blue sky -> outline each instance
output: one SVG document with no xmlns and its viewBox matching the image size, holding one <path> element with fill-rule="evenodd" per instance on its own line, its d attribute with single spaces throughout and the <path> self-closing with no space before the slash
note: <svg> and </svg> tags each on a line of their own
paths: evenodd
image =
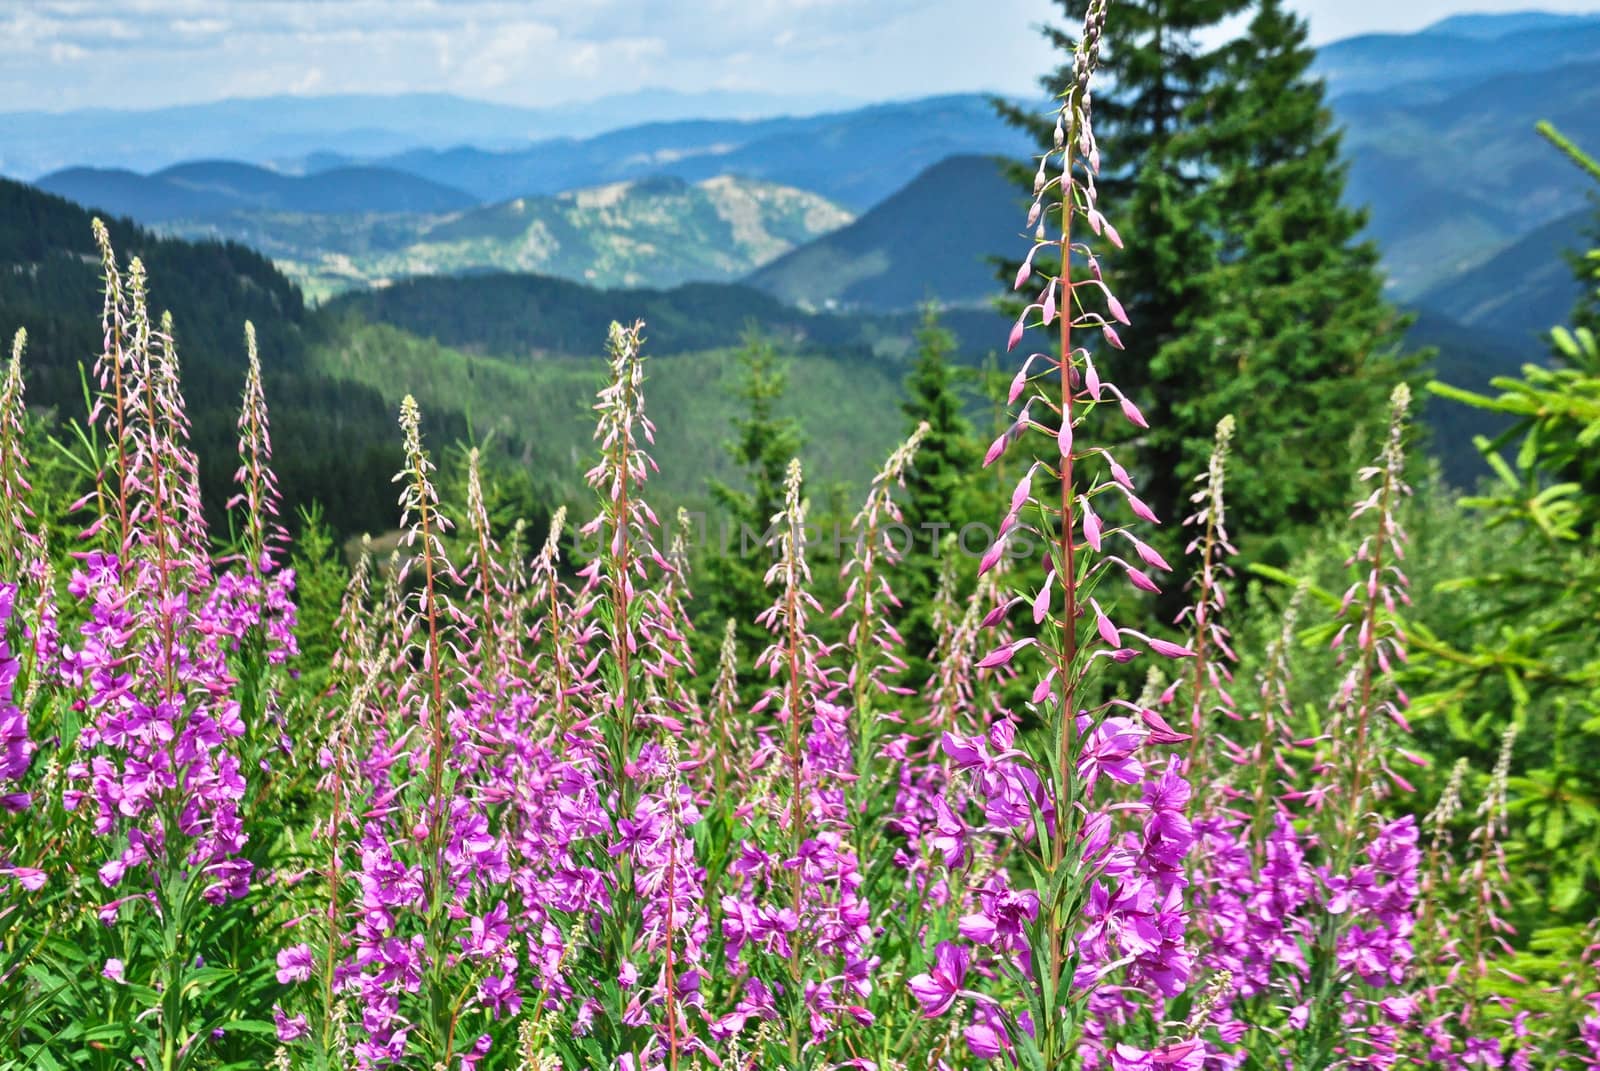
<svg viewBox="0 0 1600 1071">
<path fill-rule="evenodd" d="M 0 0 L 0 111 L 104 106 L 141 107 L 277 93 L 444 91 L 510 103 L 544 105 L 643 88 L 756 90 L 868 100 L 967 90 L 1027 91 L 1050 57 L 1031 27 L 1059 10 L 1047 0 L 227 0 Z M 1526 10 L 1597 11 L 1600 0 L 1291 0 L 1310 19 L 1316 41 L 1373 31 L 1406 32 L 1459 11 Z"/>
</svg>

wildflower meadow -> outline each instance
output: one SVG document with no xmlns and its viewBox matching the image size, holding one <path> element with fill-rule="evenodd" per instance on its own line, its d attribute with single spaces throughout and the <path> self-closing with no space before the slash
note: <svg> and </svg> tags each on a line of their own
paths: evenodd
<svg viewBox="0 0 1600 1071">
<path fill-rule="evenodd" d="M 85 411 L 48 438 L 29 423 L 27 337 L 15 337 L 0 406 L 0 1068 L 622 1071 L 1019 1068 L 1028 1071 L 1600 1068 L 1600 935 L 1571 913 L 1590 903 L 1593 781 L 1540 794 L 1546 759 L 1523 761 L 1522 725 L 1590 716 L 1572 696 L 1593 685 L 1592 575 L 1564 555 L 1592 538 L 1594 420 L 1561 405 L 1596 395 L 1594 333 L 1565 333 L 1573 359 L 1483 397 L 1397 381 L 1341 492 L 1350 505 L 1313 557 L 1240 571 L 1230 495 L 1274 493 L 1229 480 L 1251 422 L 1224 415 L 1180 514 L 1160 517 L 1145 496 L 1147 421 L 1122 347 L 1139 333 L 1101 264 L 1125 243 L 1101 208 L 1095 102 L 1101 53 L 1118 47 L 1117 5 L 1094 0 L 1076 41 L 1019 239 L 1004 418 L 975 471 L 998 486 L 984 544 L 968 557 L 950 545 L 929 591 L 908 580 L 902 506 L 933 429 L 921 422 L 881 463 L 836 555 L 815 552 L 814 493 L 800 462 L 785 458 L 765 539 L 745 560 L 697 571 L 692 525 L 651 507 L 655 441 L 649 322 L 606 324 L 607 381 L 594 400 L 588 503 L 541 524 L 501 522 L 478 450 L 466 454 L 461 494 L 443 485 L 424 411 L 407 397 L 394 432 L 405 459 L 391 489 L 400 541 L 365 544 L 333 587 L 291 535 L 273 465 L 273 380 L 245 323 L 236 466 L 225 526 L 206 514 L 183 390 L 183 312 L 155 314 L 146 269 L 100 228 L 103 345 L 84 374 Z M 1414 543 L 1440 544 L 1414 491 L 1418 411 L 1465 400 L 1513 420 L 1504 442 L 1483 444 L 1506 485 L 1477 499 L 1480 521 L 1556 549 L 1519 551 L 1443 596 L 1413 575 Z M 1498 761 L 1443 760 L 1428 727 L 1489 686 L 1510 696 L 1482 717 Z M 1534 608 L 1474 648 L 1450 629 L 1515 591 Z M 1579 872 L 1561 891 L 1532 890 L 1523 836 L 1541 836 Z M 708 624 L 695 608 L 715 585 L 732 583 L 757 612 Z M 1556 798 L 1590 815 L 1551 833 Z"/>
</svg>

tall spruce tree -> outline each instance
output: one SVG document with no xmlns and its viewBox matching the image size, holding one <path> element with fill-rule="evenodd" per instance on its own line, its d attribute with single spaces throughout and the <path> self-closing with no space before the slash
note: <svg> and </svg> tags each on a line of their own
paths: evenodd
<svg viewBox="0 0 1600 1071">
<path fill-rule="evenodd" d="M 1163 342 L 1148 371 L 1157 411 L 1145 445 L 1152 465 L 1144 488 L 1175 517 L 1184 509 L 1193 475 L 1204 470 L 1217 420 L 1231 412 L 1239 425 L 1229 480 L 1230 524 L 1251 556 L 1281 557 L 1301 533 L 1347 506 L 1352 443 L 1377 435 L 1393 385 L 1416 363 L 1398 358 L 1406 320 L 1385 302 L 1377 248 L 1360 237 L 1367 215 L 1344 204 L 1346 167 L 1341 158 L 1341 137 L 1312 68 L 1306 23 L 1277 0 L 1259 0 L 1245 35 L 1227 46 L 1216 84 L 1206 96 L 1202 157 L 1207 183 L 1199 196 L 1200 214 L 1216 233 L 1216 260 L 1186 284 L 1194 296 L 1181 336 Z"/>
<path fill-rule="evenodd" d="M 1134 396 L 1152 427 L 1139 433 L 1140 494 L 1166 522 L 1161 549 L 1174 558 L 1194 476 L 1203 470 L 1218 418 L 1233 411 L 1240 425 L 1230 477 L 1230 529 L 1245 538 L 1245 552 L 1278 556 L 1269 546 L 1345 505 L 1352 439 L 1384 414 L 1384 399 L 1402 369 L 1394 354 L 1405 322 L 1383 302 L 1376 249 L 1357 240 L 1365 216 L 1343 206 L 1345 170 L 1321 83 L 1311 76 L 1305 24 L 1275 0 L 1128 0 L 1113 9 L 1118 25 L 1107 60 L 1109 96 L 1094 102 L 1095 123 L 1106 149 L 1101 204 L 1124 238 L 1126 250 L 1106 259 L 1105 268 L 1134 325 L 1123 334 L 1128 351 L 1105 356 L 1118 382 Z M 1208 29 L 1253 8 L 1243 36 L 1208 50 L 1196 42 Z M 1006 115 L 1049 137 L 1053 128 L 1009 107 Z M 1171 612 L 1183 602 L 1173 583 L 1161 604 Z M 1058 0 L 1069 17 L 1081 14 L 1084 0 Z M 1058 47 L 1070 50 L 1070 34 L 1047 30 Z M 1132 432 L 1115 420 L 1106 433 Z"/>
<path fill-rule="evenodd" d="M 903 562 L 897 593 L 905 609 L 900 625 L 910 668 L 908 679 L 919 684 L 926 676 L 927 663 L 937 639 L 931 617 L 943 556 L 959 552 L 944 543 L 971 521 L 993 522 L 983 492 L 989 485 L 981 477 L 982 448 L 965 413 L 966 404 L 956 383 L 958 372 L 951 364 L 956 339 L 941 323 L 937 306 L 928 304 L 916 335 L 916 359 L 906 383 L 907 399 L 901 406 L 906 416 L 908 433 L 924 421 L 929 427 L 906 478 L 902 512 L 913 539 Z"/>
<path fill-rule="evenodd" d="M 723 448 L 742 473 L 742 487 L 714 479 L 708 484 L 711 498 L 722 514 L 710 527 L 710 545 L 702 549 L 706 556 L 698 599 L 702 608 L 697 636 L 707 649 L 695 652 L 702 666 L 714 666 L 726 619 L 734 619 L 741 666 L 748 668 L 770 639 L 754 618 L 768 605 L 764 576 L 770 559 L 760 540 L 783 504 L 783 482 L 789 461 L 799 453 L 804 440 L 796 420 L 779 415 L 779 407 L 787 389 L 788 375 L 773 343 L 753 327 L 747 331 L 739 357 L 740 381 L 735 394 L 743 404 L 743 414 L 734 420 L 734 436 Z"/>
</svg>

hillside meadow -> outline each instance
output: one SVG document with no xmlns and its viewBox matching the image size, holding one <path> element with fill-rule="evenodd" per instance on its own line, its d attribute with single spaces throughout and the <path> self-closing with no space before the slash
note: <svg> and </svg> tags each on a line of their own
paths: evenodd
<svg viewBox="0 0 1600 1071">
<path fill-rule="evenodd" d="M 19 320 L 0 379 L 0 1070 L 835 1071 L 1358 1071 L 1600 1068 L 1600 454 L 1600 249 L 1562 262 L 1583 298 L 1539 339 L 1549 357 L 1511 368 L 1490 339 L 1450 363 L 1414 349 L 1360 212 L 1344 204 L 1344 157 L 1304 22 L 1275 0 L 1066 0 L 1049 111 L 998 104 L 1039 152 L 1014 168 L 1001 310 L 806 310 L 741 284 L 607 290 L 519 272 L 405 280 L 314 307 L 266 258 L 240 245 L 170 239 L 17 183 L 0 183 L 0 314 Z M 1580 186 L 1600 182 L 1600 163 L 1556 125 L 1543 145 Z M 1208 51 L 1181 33 L 1247 14 L 1230 47 Z M 1480 465 L 1470 491 L 1446 479 L 1439 455 L 1470 446 Z M 881 249 L 891 235 L 840 229 L 833 249 Z M 706 536 L 710 519 L 750 535 L 731 544 Z M 786 127 L 803 153 L 817 126 Z"/>
</svg>

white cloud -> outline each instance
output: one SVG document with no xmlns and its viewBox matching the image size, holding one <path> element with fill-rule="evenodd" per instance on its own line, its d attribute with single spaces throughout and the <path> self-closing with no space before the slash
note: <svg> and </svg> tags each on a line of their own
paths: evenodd
<svg viewBox="0 0 1600 1071">
<path fill-rule="evenodd" d="M 322 69 L 314 67 L 306 70 L 289 88 L 290 93 L 303 95 L 312 93 L 324 83 L 325 75 Z"/>
<path fill-rule="evenodd" d="M 1053 0 L 26 0 L 0 0 L 0 93 L 9 109 L 70 108 L 115 101 L 137 107 L 264 93 L 442 91 L 535 105 L 656 87 L 688 91 L 727 87 L 872 98 L 979 89 L 1026 92 L 1054 59 L 1035 31 L 1037 23 L 1060 19 Z M 1320 40 L 1370 30 L 1411 31 L 1454 11 L 1517 8 L 1598 10 L 1600 0 L 1291 0 Z"/>
</svg>

